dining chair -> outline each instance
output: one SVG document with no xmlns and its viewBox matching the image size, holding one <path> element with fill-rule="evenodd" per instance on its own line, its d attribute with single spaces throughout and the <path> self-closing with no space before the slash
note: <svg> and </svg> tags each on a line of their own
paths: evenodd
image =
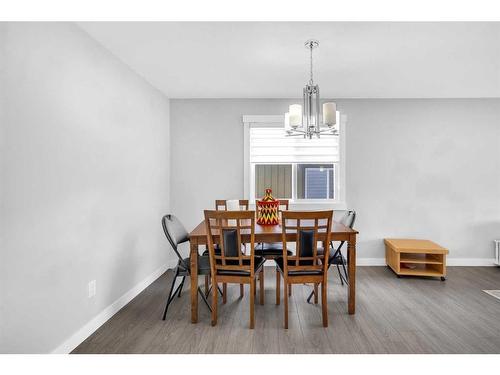
<svg viewBox="0 0 500 375">
<path fill-rule="evenodd" d="M 215 210 L 220 211 L 220 210 L 227 211 L 227 200 L 219 199 L 220 200 L 215 200 Z M 240 199 L 239 202 L 240 210 L 248 211 L 249 207 L 249 200 Z M 227 299 L 227 284 L 223 283 L 223 303 L 226 303 Z M 244 295 L 244 288 L 243 284 L 240 284 L 240 297 L 241 299 Z M 218 252 L 220 251 L 218 245 L 215 245 L 215 251 Z M 204 251 L 204 255 L 208 255 L 208 247 L 205 253 Z M 245 247 L 245 244 L 242 245 Z"/>
<path fill-rule="evenodd" d="M 328 264 L 329 268 L 333 263 L 336 266 L 340 280 L 342 285 L 346 284 L 349 285 L 349 281 L 348 274 L 346 266 L 347 262 L 341 251 L 345 242 L 346 241 L 341 241 L 337 248 L 334 247 L 333 241 L 330 242 L 329 259 Z M 350 210 L 345 212 L 343 216 L 339 222 L 345 226 L 352 229 L 354 225 L 356 217 L 356 211 Z M 315 300 L 317 303 L 317 294 L 316 297 L 314 289 L 307 298 L 307 302 L 310 303 L 311 298 L 315 295 Z M 317 250 L 322 254 L 323 249 Z"/>
<path fill-rule="evenodd" d="M 333 210 L 327 211 L 282 211 L 282 232 L 283 256 L 275 259 L 276 267 L 276 304 L 280 305 L 280 281 L 282 276 L 284 289 L 284 327 L 288 329 L 288 288 L 293 284 L 312 283 L 315 287 L 321 284 L 322 306 L 322 318 L 324 327 L 328 327 L 327 296 L 328 256 L 318 253 L 318 245 L 319 235 L 323 236 L 323 243 L 330 244 Z M 287 236 L 292 234 L 295 238 L 296 253 L 290 257 L 287 252 Z"/>
<path fill-rule="evenodd" d="M 163 230 L 173 250 L 178 258 L 178 263 L 174 270 L 174 275 L 164 311 L 162 319 L 165 320 L 170 303 L 172 302 L 176 295 L 180 297 L 186 276 L 190 276 L 190 257 L 185 258 L 180 254 L 178 246 L 182 243 L 189 241 L 189 234 L 177 217 L 171 214 L 163 215 L 162 222 Z M 208 256 L 198 256 L 198 275 L 210 275 L 210 262 Z M 212 310 L 211 307 L 206 298 L 210 290 L 206 284 L 205 286 L 206 294 L 203 293 L 200 287 L 198 287 L 198 292 L 209 309 Z M 174 288 L 177 278 L 182 277 L 181 282 L 174 292 Z"/>
<path fill-rule="evenodd" d="M 250 284 L 250 328 L 254 329 L 254 303 L 257 277 L 259 278 L 260 304 L 264 304 L 264 268 L 265 258 L 255 256 L 255 211 L 220 211 L 204 210 L 208 246 L 209 248 L 212 285 L 220 283 Z M 212 293 L 212 326 L 217 324 L 217 293 Z M 250 256 L 241 251 L 242 239 L 242 234 L 250 237 Z M 216 252 L 214 244 L 219 244 L 220 252 Z"/>
<path fill-rule="evenodd" d="M 226 211 L 227 209 L 227 200 L 223 200 L 219 199 L 220 200 L 215 200 L 215 209 L 218 210 L 222 210 Z M 249 207 L 249 200 L 241 199 L 239 200 L 240 210 L 243 210 L 248 211 Z"/>
</svg>

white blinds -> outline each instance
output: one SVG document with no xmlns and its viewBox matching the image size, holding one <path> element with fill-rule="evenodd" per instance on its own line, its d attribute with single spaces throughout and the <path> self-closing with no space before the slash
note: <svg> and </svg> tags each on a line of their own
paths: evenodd
<svg viewBox="0 0 500 375">
<path fill-rule="evenodd" d="M 250 163 L 314 163 L 318 162 L 323 163 L 339 162 L 339 136 L 323 136 L 320 138 L 306 139 L 299 137 L 287 137 L 283 128 L 279 127 L 250 127 Z"/>
</svg>

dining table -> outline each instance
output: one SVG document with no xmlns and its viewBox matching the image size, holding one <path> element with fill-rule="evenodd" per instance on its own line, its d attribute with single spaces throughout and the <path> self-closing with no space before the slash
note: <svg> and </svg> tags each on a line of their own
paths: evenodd
<svg viewBox="0 0 500 375">
<path fill-rule="evenodd" d="M 356 237 L 359 232 L 353 229 L 333 220 L 330 241 L 347 241 L 347 258 L 349 282 L 348 285 L 348 314 L 355 314 L 356 271 Z M 207 234 L 205 222 L 204 220 L 189 233 L 190 251 L 190 287 L 191 309 L 191 323 L 197 323 L 198 319 L 198 253 L 200 245 L 207 245 Z M 254 237 L 255 243 L 278 243 L 282 242 L 282 225 L 261 225 L 255 222 L 255 228 Z M 296 238 L 296 233 L 286 233 L 286 242 L 295 242 Z M 318 233 L 318 241 L 323 242 L 323 248 L 329 248 L 328 244 L 324 244 L 326 233 Z M 250 243 L 250 234 L 242 234 L 242 242 L 246 242 Z"/>
</svg>

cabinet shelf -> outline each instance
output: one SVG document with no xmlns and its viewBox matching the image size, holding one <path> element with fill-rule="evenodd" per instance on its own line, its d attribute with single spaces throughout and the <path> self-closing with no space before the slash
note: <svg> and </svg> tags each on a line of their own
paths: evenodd
<svg viewBox="0 0 500 375">
<path fill-rule="evenodd" d="M 443 264 L 443 262 L 440 258 L 439 256 L 423 254 L 416 254 L 402 253 L 400 256 L 400 263 L 421 264 L 435 264 L 439 265 Z"/>
<path fill-rule="evenodd" d="M 435 267 L 436 266 L 430 266 L 422 264 L 421 264 L 416 268 L 409 268 L 404 266 L 404 264 L 401 264 L 400 269 L 398 273 L 400 275 L 426 276 L 434 276 L 438 277 L 443 275 L 443 272 Z"/>
</svg>

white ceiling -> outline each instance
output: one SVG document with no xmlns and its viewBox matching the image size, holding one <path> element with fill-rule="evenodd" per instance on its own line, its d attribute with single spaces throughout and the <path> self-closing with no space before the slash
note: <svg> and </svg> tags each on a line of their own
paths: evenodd
<svg viewBox="0 0 500 375">
<path fill-rule="evenodd" d="M 320 40 L 320 48 L 315 51 L 315 81 L 320 85 L 322 98 L 449 98 L 500 97 L 500 23 L 417 23 L 317 22 L 123 22 L 86 22 L 78 24 L 124 62 L 171 98 L 287 98 L 302 97 L 302 87 L 308 80 L 308 52 L 303 46 L 305 39 L 314 38 Z"/>
</svg>

